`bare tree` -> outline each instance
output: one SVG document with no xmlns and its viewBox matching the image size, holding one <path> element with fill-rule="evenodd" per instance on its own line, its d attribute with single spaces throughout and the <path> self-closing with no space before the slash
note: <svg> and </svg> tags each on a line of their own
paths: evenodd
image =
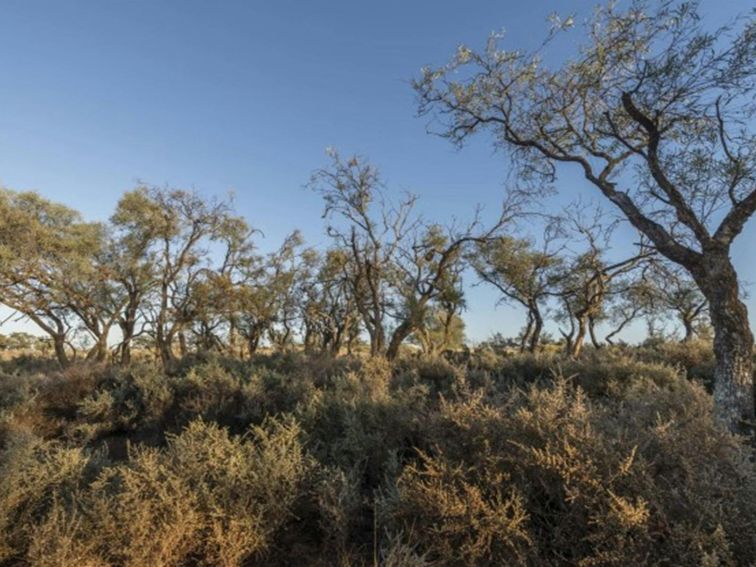
<svg viewBox="0 0 756 567">
<path fill-rule="evenodd" d="M 355 156 L 345 162 L 335 152 L 331 152 L 331 168 L 316 171 L 311 180 L 311 187 L 323 196 L 325 203 L 324 218 L 336 217 L 345 223 L 329 224 L 326 232 L 335 242 L 337 247 L 347 252 L 350 261 L 345 266 L 350 289 L 363 324 L 370 338 L 370 353 L 375 356 L 386 353 L 388 312 L 391 308 L 390 302 L 395 299 L 390 288 L 400 244 L 417 225 L 419 221 L 411 216 L 416 199 L 413 195 L 406 195 L 396 206 L 387 201 L 383 193 L 383 187 L 377 169 Z"/>
<path fill-rule="evenodd" d="M 328 225 L 327 231 L 339 248 L 347 253 L 349 261 L 344 264 L 352 296 L 370 340 L 370 354 L 396 358 L 401 344 L 421 326 L 428 308 L 449 286 L 459 272 L 466 246 L 493 238 L 514 212 L 514 204 L 504 208 L 505 212 L 491 228 L 484 229 L 477 212 L 472 222 L 461 228 L 454 225 L 445 228 L 436 224 L 426 224 L 414 213 L 415 197 L 407 194 L 396 206 L 385 197 L 378 170 L 357 156 L 345 162 L 333 151 L 331 168 L 318 170 L 312 177 L 311 187 L 323 196 L 325 203 L 324 217 L 331 219 L 335 216 L 342 222 Z"/>
<path fill-rule="evenodd" d="M 559 219 L 564 230 L 572 234 L 574 241 L 583 243 L 585 248 L 575 255 L 562 269 L 562 275 L 558 279 L 564 309 L 563 318 L 570 319 L 570 333 L 560 330 L 566 340 L 567 352 L 574 357 L 579 356 L 587 335 L 596 349 L 602 346 L 596 328 L 599 323 L 610 318 L 609 307 L 615 298 L 629 295 L 636 285 L 632 275 L 654 256 L 655 252 L 647 248 L 642 242 L 637 245 L 638 250 L 622 260 L 612 262 L 607 258 L 610 241 L 618 223 L 604 221 L 605 214 L 599 207 L 588 209 L 578 202 L 565 209 L 564 216 Z M 632 308 L 619 319 L 618 328 L 610 333 L 610 341 L 636 314 Z"/>
<path fill-rule="evenodd" d="M 456 294 L 463 267 L 465 249 L 468 244 L 487 242 L 494 236 L 504 221 L 502 219 L 489 230 L 480 230 L 480 221 L 476 218 L 470 225 L 461 230 L 455 230 L 453 226 L 446 230 L 439 225 L 430 225 L 408 240 L 409 246 L 403 242 L 395 265 L 397 274 L 395 284 L 399 299 L 396 303 L 400 308 L 393 316 L 398 322 L 392 333 L 386 354 L 389 361 L 397 357 L 401 343 L 424 326 L 434 302 L 446 300 L 447 304 L 456 297 L 461 302 L 461 294 Z"/>
</svg>

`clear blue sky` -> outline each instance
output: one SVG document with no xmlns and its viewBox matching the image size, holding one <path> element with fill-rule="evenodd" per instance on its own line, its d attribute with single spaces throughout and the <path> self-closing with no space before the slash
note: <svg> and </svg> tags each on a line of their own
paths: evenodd
<svg viewBox="0 0 756 567">
<path fill-rule="evenodd" d="M 445 141 L 426 134 L 426 120 L 417 118 L 414 95 L 408 83 L 423 65 L 445 63 L 460 42 L 480 47 L 491 30 L 505 28 L 509 46 L 532 47 L 546 29 L 546 16 L 555 10 L 586 15 L 596 2 L 543 0 L 417 1 L 224 1 L 5 0 L 0 8 L 0 183 L 16 190 L 34 190 L 80 210 L 89 219 L 107 219 L 122 192 L 141 180 L 152 184 L 191 187 L 210 195 L 235 190 L 238 210 L 267 235 L 260 248 L 272 250 L 291 229 L 301 228 L 310 244 L 324 244 L 320 199 L 303 188 L 312 170 L 325 164 L 324 148 L 332 145 L 345 154 L 362 153 L 380 167 L 391 188 L 418 193 L 423 213 L 431 219 L 466 218 L 479 202 L 494 211 L 501 199 L 507 166 L 482 138 L 459 153 Z M 513 334 L 523 322 L 516 311 L 495 306 L 493 292 L 471 289 L 467 334 L 478 341 L 497 330 Z M 749 0 L 706 0 L 703 13 L 715 23 L 751 7 Z M 745 280 L 756 280 L 756 269 L 748 259 L 756 240 L 753 222 L 735 252 Z M 561 186 L 570 195 L 589 189 L 569 175 Z M 751 301 L 752 322 L 756 305 Z"/>
</svg>

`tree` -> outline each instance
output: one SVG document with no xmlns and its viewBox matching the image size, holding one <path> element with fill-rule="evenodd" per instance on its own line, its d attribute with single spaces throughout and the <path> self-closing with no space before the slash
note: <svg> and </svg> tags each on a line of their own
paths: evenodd
<svg viewBox="0 0 756 567">
<path fill-rule="evenodd" d="M 143 311 L 155 340 L 155 345 L 163 365 L 171 364 L 176 357 L 172 348 L 177 337 L 183 355 L 187 352 L 184 331 L 194 319 L 192 290 L 206 267 L 207 251 L 202 246 L 219 238 L 231 215 L 227 203 L 204 199 L 195 193 L 177 189 L 164 189 L 152 187 L 141 187 L 124 194 L 114 218 L 121 229 L 129 232 L 135 247 L 131 252 L 141 251 L 149 256 L 155 265 L 155 284 L 148 284 L 141 278 L 147 275 L 137 263 L 126 279 L 139 277 L 138 293 L 143 294 L 149 289 L 154 296 L 154 302 L 145 303 Z M 124 319 L 131 325 L 131 318 L 128 314 Z"/>
<path fill-rule="evenodd" d="M 560 256 L 560 250 L 550 250 L 557 235 L 552 227 L 545 230 L 543 247 L 537 250 L 531 241 L 504 236 L 478 245 L 471 257 L 471 264 L 481 280 L 495 287 L 502 295 L 502 300 L 517 303 L 526 309 L 527 321 L 522 337 L 520 350 L 534 352 L 539 345 L 544 323 L 544 303 L 557 292 L 559 282 L 562 276 L 561 267 L 563 260 Z"/>
<path fill-rule="evenodd" d="M 607 304 L 613 296 L 629 294 L 633 288 L 633 282 L 625 280 L 651 253 L 642 251 L 630 257 L 617 262 L 607 262 L 599 248 L 592 248 L 576 257 L 566 269 L 568 273 L 563 279 L 561 294 L 566 316 L 570 322 L 570 333 L 559 330 L 565 338 L 568 354 L 573 357 L 579 357 L 588 334 L 594 346 L 600 349 L 601 345 L 596 333 L 596 324 L 607 317 Z M 628 315 L 624 315 L 620 321 L 618 328 L 609 335 L 610 339 L 620 331 L 637 313 L 632 312 Z"/>
<path fill-rule="evenodd" d="M 325 203 L 324 218 L 335 218 L 343 222 L 328 224 L 327 234 L 334 240 L 336 247 L 347 252 L 349 259 L 345 266 L 347 280 L 363 325 L 370 338 L 370 351 L 373 356 L 383 355 L 386 349 L 387 337 L 388 310 L 393 306 L 389 303 L 395 299 L 391 291 L 391 282 L 400 244 L 419 222 L 412 214 L 416 198 L 409 194 L 396 205 L 388 202 L 384 196 L 382 183 L 377 169 L 357 156 L 344 162 L 335 151 L 330 151 L 331 167 L 317 170 L 313 175 L 310 184 L 311 188 L 322 195 Z"/>
<path fill-rule="evenodd" d="M 411 338 L 421 346 L 423 352 L 427 355 L 434 356 L 445 351 L 461 349 L 464 345 L 465 339 L 465 324 L 459 312 L 465 307 L 461 287 L 458 288 L 451 288 L 439 296 L 425 313 L 425 317 L 420 323 Z"/>
<path fill-rule="evenodd" d="M 190 325 L 190 329 L 198 348 L 203 351 L 226 350 L 233 356 L 237 351 L 237 341 L 239 333 L 240 301 L 244 289 L 249 283 L 249 276 L 260 259 L 254 252 L 252 237 L 255 232 L 243 218 L 227 215 L 220 223 L 213 239 L 223 247 L 214 263 L 203 268 L 194 281 L 191 291 L 193 319 Z"/>
<path fill-rule="evenodd" d="M 298 317 L 298 304 L 309 266 L 306 259 L 309 255 L 308 251 L 301 251 L 304 241 L 299 231 L 294 231 L 285 238 L 284 242 L 277 252 L 269 257 L 269 278 L 267 286 L 273 300 L 273 306 L 274 315 L 267 333 L 271 342 L 277 349 L 282 350 L 290 346 L 294 336 L 295 328 Z"/>
<path fill-rule="evenodd" d="M 739 281 L 729 256 L 731 245 L 756 209 L 756 137 L 754 133 L 756 50 L 756 20 L 744 18 L 711 33 L 704 29 L 697 12 L 697 4 L 667 1 L 650 11 L 644 1 L 634 1 L 624 13 L 613 4 L 598 10 L 585 26 L 586 43 L 564 64 L 551 69 L 542 63 L 542 51 L 554 37 L 574 22 L 553 17 L 554 28 L 541 49 L 534 53 L 500 49 L 500 36 L 492 35 L 485 50 L 477 53 L 463 46 L 450 64 L 437 70 L 427 69 L 415 84 L 422 112 L 436 111 L 443 124 L 442 134 L 459 145 L 481 129 L 493 133 L 498 147 L 509 149 L 516 169 L 526 181 L 553 181 L 559 164 L 572 164 L 580 169 L 588 183 L 609 199 L 663 256 L 686 269 L 710 304 L 716 359 L 714 398 L 718 418 L 733 430 L 754 419 L 753 340 L 745 306 L 739 298 Z"/>
<path fill-rule="evenodd" d="M 302 246 L 303 242 L 300 234 L 296 231 L 287 236 L 278 250 L 249 264 L 245 272 L 245 277 L 238 290 L 238 313 L 236 327 L 246 341 L 249 357 L 254 356 L 266 336 L 281 349 L 289 343 L 297 310 L 296 294 L 293 288 L 300 276 L 298 249 Z"/>
<path fill-rule="evenodd" d="M 395 265 L 396 271 L 395 283 L 397 295 L 395 304 L 398 308 L 393 315 L 397 323 L 392 332 L 386 353 L 387 359 L 392 360 L 398 355 L 401 344 L 414 333 L 424 327 L 430 316 L 434 302 L 444 306 L 451 326 L 455 314 L 464 303 L 460 285 L 466 245 L 476 242 L 485 242 L 498 229 L 499 225 L 479 236 L 473 236 L 473 232 L 479 224 L 477 218 L 471 225 L 460 231 L 445 228 L 435 224 L 424 226 L 418 233 L 411 233 L 405 241 L 400 243 L 399 254 Z"/>
<path fill-rule="evenodd" d="M 142 216 L 142 209 L 146 204 L 139 192 L 128 192 L 120 199 L 110 220 L 114 233 L 112 248 L 113 264 L 113 278 L 123 289 L 126 300 L 117 321 L 121 334 L 121 340 L 117 347 L 119 361 L 123 366 L 131 363 L 133 342 L 145 332 L 146 322 L 144 317 L 140 317 L 145 299 L 154 289 L 159 282 L 157 255 L 154 245 L 155 235 L 152 227 Z"/>
<path fill-rule="evenodd" d="M 318 346 L 322 352 L 328 352 L 334 355 L 338 354 L 350 335 L 358 324 L 359 315 L 356 309 L 354 298 L 350 292 L 348 276 L 348 255 L 342 250 L 330 249 L 322 257 L 318 255 L 312 260 L 313 271 L 303 286 L 302 300 L 300 304 L 302 321 L 304 328 L 304 348 L 310 350 Z"/>
<path fill-rule="evenodd" d="M 51 338 L 58 362 L 64 366 L 69 363 L 71 354 L 76 352 L 72 340 L 73 334 L 82 323 L 96 338 L 96 351 L 101 352 L 103 342 L 107 337 L 107 328 L 98 327 L 102 286 L 107 284 L 107 276 L 101 273 L 98 264 L 105 246 L 105 235 L 102 225 L 84 222 L 76 211 L 64 206 L 51 202 L 32 192 L 19 193 L 3 189 L 0 193 L 0 301 L 30 319 Z"/>
<path fill-rule="evenodd" d="M 700 290 L 687 274 L 678 267 L 665 263 L 655 262 L 649 273 L 651 300 L 657 309 L 671 314 L 676 317 L 683 329 L 683 342 L 689 342 L 695 338 L 702 322 L 706 319 L 708 303 Z"/>
<path fill-rule="evenodd" d="M 638 273 L 638 277 L 632 277 L 623 281 L 620 289 L 621 293 L 616 294 L 608 312 L 608 321 L 612 323 L 613 329 L 605 335 L 605 340 L 609 345 L 614 345 L 614 339 L 627 325 L 636 320 L 655 316 L 657 309 L 655 301 L 653 286 L 646 275 L 655 262 L 651 261 L 643 264 L 640 270 L 633 273 Z"/>
<path fill-rule="evenodd" d="M 86 261 L 80 264 L 76 271 L 64 271 L 58 282 L 61 288 L 61 294 L 67 298 L 68 306 L 81 322 L 83 328 L 95 342 L 86 355 L 87 360 L 105 361 L 108 357 L 110 332 L 118 320 L 128 300 L 127 296 L 115 276 L 118 271 L 117 258 L 113 253 L 113 242 L 104 225 L 94 224 L 92 228 L 100 234 L 93 237 L 98 246 L 93 246 L 86 255 Z"/>
<path fill-rule="evenodd" d="M 605 223 L 605 215 L 599 206 L 590 212 L 579 202 L 566 208 L 563 216 L 557 220 L 563 229 L 573 234 L 573 241 L 583 241 L 585 249 L 575 254 L 571 261 L 563 266 L 561 276 L 557 277 L 563 308 L 562 317 L 570 322 L 570 333 L 559 330 L 565 339 L 568 354 L 573 357 L 579 356 L 588 334 L 594 347 L 598 349 L 602 346 L 597 334 L 597 325 L 612 318 L 618 319 L 616 328 L 608 335 L 609 341 L 638 314 L 639 305 L 610 314 L 611 304 L 618 298 L 624 297 L 629 298 L 634 292 L 639 291 L 634 275 L 654 256 L 654 251 L 648 250 L 643 242 L 638 243 L 636 252 L 619 261 L 610 261 L 607 257 L 612 235 L 617 226 L 616 222 Z"/>
<path fill-rule="evenodd" d="M 493 238 L 515 209 L 505 208 L 505 214 L 489 229 L 483 229 L 477 214 L 472 222 L 461 228 L 427 224 L 414 213 L 415 197 L 409 194 L 395 206 L 385 198 L 378 170 L 357 156 L 345 162 L 333 151 L 331 168 L 318 170 L 313 176 L 311 186 L 322 195 L 326 204 L 324 218 L 338 217 L 342 223 L 328 225 L 327 231 L 339 248 L 347 253 L 349 259 L 345 266 L 350 289 L 363 324 L 370 338 L 371 355 L 393 359 L 398 355 L 401 344 L 417 330 L 425 319 L 428 307 L 455 282 L 461 270 L 465 249 L 468 245 Z M 389 325 L 392 320 L 395 324 L 389 333 Z"/>
</svg>

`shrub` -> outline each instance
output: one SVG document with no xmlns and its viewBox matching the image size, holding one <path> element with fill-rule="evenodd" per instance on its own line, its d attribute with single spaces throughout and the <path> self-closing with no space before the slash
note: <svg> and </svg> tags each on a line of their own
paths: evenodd
<svg viewBox="0 0 756 567">
<path fill-rule="evenodd" d="M 87 473 L 95 467 L 96 459 L 81 448 L 69 448 L 56 441 L 45 441 L 30 433 L 26 433 L 10 438 L 0 456 L 0 562 L 23 557 L 36 526 L 44 521 L 53 508 L 54 501 L 69 500 L 86 481 Z"/>
<path fill-rule="evenodd" d="M 711 417 L 711 400 L 701 388 L 680 379 L 663 387 L 648 379 L 639 379 L 618 399 L 593 401 L 563 377 L 550 386 L 533 385 L 526 391 L 512 390 L 505 405 L 489 404 L 480 394 L 466 400 L 444 403 L 431 432 L 435 450 L 416 464 L 403 469 L 396 492 L 384 503 L 387 522 L 415 532 L 413 541 L 419 549 L 445 564 L 550 563 L 624 565 L 630 557 L 645 558 L 651 563 L 695 565 L 714 560 L 723 564 L 746 563 L 756 556 L 756 537 L 750 527 L 756 519 L 756 477 L 748 448 L 718 427 Z"/>
</svg>

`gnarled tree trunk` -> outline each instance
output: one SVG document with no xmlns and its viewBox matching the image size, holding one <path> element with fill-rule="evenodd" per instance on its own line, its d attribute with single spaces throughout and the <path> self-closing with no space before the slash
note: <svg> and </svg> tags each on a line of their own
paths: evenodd
<svg viewBox="0 0 756 567">
<path fill-rule="evenodd" d="M 734 431 L 746 431 L 753 427 L 755 403 L 753 377 L 753 353 L 754 339 L 749 326 L 747 308 L 739 297 L 739 287 L 737 275 L 726 252 L 717 251 L 705 254 L 703 265 L 694 271 L 693 275 L 710 305 L 710 317 L 714 332 L 714 352 L 716 359 L 714 382 L 714 392 L 715 410 L 720 421 Z"/>
</svg>

